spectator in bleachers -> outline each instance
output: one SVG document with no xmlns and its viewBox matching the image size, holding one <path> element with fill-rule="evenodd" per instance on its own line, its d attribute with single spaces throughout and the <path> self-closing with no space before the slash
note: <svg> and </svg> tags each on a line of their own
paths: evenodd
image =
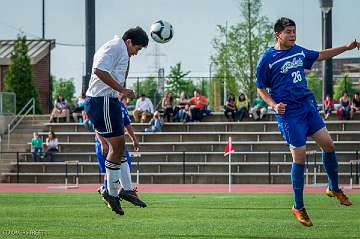
<svg viewBox="0 0 360 239">
<path fill-rule="evenodd" d="M 45 142 L 46 147 L 45 158 L 48 158 L 52 163 L 53 159 L 53 154 L 57 152 L 58 152 L 58 139 L 56 137 L 55 133 L 52 131 L 50 131 L 46 140 L 46 144 Z"/>
<path fill-rule="evenodd" d="M 54 118 L 56 118 L 56 121 L 59 122 L 59 118 L 66 118 L 66 122 L 69 122 L 70 120 L 69 107 L 68 103 L 64 97 L 63 95 L 59 95 L 56 100 L 55 102 L 55 106 L 52 111 L 50 118 L 50 122 L 53 122 Z"/>
<path fill-rule="evenodd" d="M 332 100 L 329 94 L 328 94 L 323 101 L 324 116 L 325 120 L 327 120 L 331 113 L 334 109 L 334 103 L 333 98 Z"/>
<path fill-rule="evenodd" d="M 237 100 L 236 105 L 237 110 L 235 115 L 235 119 L 238 121 L 242 121 L 244 118 L 248 116 L 248 114 L 250 106 L 250 102 L 248 101 L 243 93 L 241 93 L 238 98 L 238 102 Z"/>
<path fill-rule="evenodd" d="M 349 98 L 347 92 L 343 92 L 342 96 L 339 100 L 340 107 L 336 110 L 339 120 L 349 120 L 350 118 L 351 107 L 351 103 Z"/>
<path fill-rule="evenodd" d="M 41 158 L 42 154 L 43 146 L 43 141 L 41 137 L 39 137 L 38 133 L 34 132 L 33 135 L 33 137 L 31 141 L 31 145 L 32 159 L 35 163 L 36 162 L 38 157 Z"/>
<path fill-rule="evenodd" d="M 230 121 L 232 118 L 232 121 L 235 121 L 235 114 L 237 110 L 236 106 L 235 97 L 232 95 L 230 95 L 227 100 L 224 106 L 224 114 L 226 118 Z"/>
<path fill-rule="evenodd" d="M 164 113 L 163 116 L 164 120 L 166 119 L 167 122 L 170 122 L 173 116 L 174 111 L 173 106 L 174 108 L 174 101 L 171 92 L 166 92 L 162 100 L 162 108 Z"/>
<path fill-rule="evenodd" d="M 187 104 L 188 106 L 188 99 L 186 95 L 185 91 L 182 91 L 180 94 L 179 98 L 176 101 L 176 105 L 175 105 L 173 114 L 174 116 L 178 114 L 177 113 L 180 109 L 184 109 Z"/>
<path fill-rule="evenodd" d="M 358 92 L 354 94 L 352 102 L 352 104 L 351 117 L 352 119 L 355 112 L 360 110 L 360 97 Z"/>
<path fill-rule="evenodd" d="M 184 108 L 181 108 L 181 109 L 177 111 L 176 115 L 174 117 L 174 122 L 188 122 L 192 120 L 190 107 L 187 103 Z"/>
<path fill-rule="evenodd" d="M 86 95 L 84 91 L 78 99 L 76 103 L 76 108 L 71 112 L 74 120 L 74 122 L 78 122 L 82 123 L 84 119 L 83 120 L 84 116 L 83 114 L 84 112 L 84 106 Z"/>
<path fill-rule="evenodd" d="M 156 111 L 154 114 L 152 119 L 151 119 L 149 123 L 151 127 L 145 128 L 145 132 L 157 132 L 161 131 L 161 128 L 162 124 L 161 119 L 160 112 Z"/>
<path fill-rule="evenodd" d="M 249 114 L 250 112 L 250 117 L 253 117 L 254 120 L 261 120 L 266 113 L 267 111 L 267 107 L 268 107 L 264 100 L 258 95 L 257 96 L 253 103 L 253 107 L 250 109 Z"/>
<path fill-rule="evenodd" d="M 206 113 L 208 102 L 207 98 L 201 94 L 200 90 L 196 89 L 194 92 L 194 96 L 188 101 L 188 103 L 190 106 L 192 118 L 193 121 L 201 121 L 203 117 L 204 113 Z"/>
<path fill-rule="evenodd" d="M 151 118 L 154 112 L 154 108 L 152 103 L 150 99 L 145 96 L 145 94 L 142 94 L 136 102 L 135 109 L 133 112 L 134 121 L 143 123 L 148 121 L 149 118 Z"/>
</svg>

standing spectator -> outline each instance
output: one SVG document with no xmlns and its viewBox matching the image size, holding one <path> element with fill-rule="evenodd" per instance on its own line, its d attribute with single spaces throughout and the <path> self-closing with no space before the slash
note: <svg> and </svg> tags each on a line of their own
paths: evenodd
<svg viewBox="0 0 360 239">
<path fill-rule="evenodd" d="M 150 99 L 145 96 L 145 94 L 142 94 L 136 102 L 135 110 L 133 111 L 133 115 L 135 122 L 139 122 L 140 121 L 142 123 L 146 122 L 148 118 L 150 118 L 153 114 L 154 112 L 154 108 L 152 103 Z"/>
<path fill-rule="evenodd" d="M 354 94 L 352 102 L 352 104 L 351 117 L 352 119 L 355 112 L 360 110 L 360 97 L 358 92 Z"/>
<path fill-rule="evenodd" d="M 192 120 L 191 112 L 190 107 L 187 103 L 185 106 L 185 108 L 183 108 L 177 111 L 176 115 L 174 117 L 174 122 L 178 121 L 179 122 L 188 122 Z"/>
<path fill-rule="evenodd" d="M 324 115 L 325 120 L 327 120 L 331 113 L 334 109 L 334 103 L 333 98 L 332 100 L 330 96 L 328 93 L 323 101 Z"/>
<path fill-rule="evenodd" d="M 77 107 L 72 111 L 72 115 L 75 122 L 80 122 L 81 124 L 84 119 L 84 105 L 86 96 L 87 95 L 83 92 L 79 98 L 78 97 L 77 103 Z"/>
<path fill-rule="evenodd" d="M 253 117 L 255 121 L 256 120 L 261 120 L 266 113 L 267 111 L 267 105 L 263 99 L 258 95 L 257 94 L 257 98 L 256 98 L 253 103 L 253 107 L 250 110 L 250 117 Z"/>
<path fill-rule="evenodd" d="M 231 115 L 231 118 L 234 122 L 235 120 L 235 115 L 237 108 L 236 110 L 236 106 L 235 97 L 232 95 L 230 95 L 227 100 L 224 106 L 224 114 L 227 119 L 230 120 L 230 116 L 228 115 Z"/>
<path fill-rule="evenodd" d="M 235 118 L 239 121 L 242 121 L 248 114 L 250 106 L 250 102 L 248 101 L 243 93 L 241 93 L 238 98 L 238 102 L 237 100 L 236 105 L 237 110 Z"/>
<path fill-rule="evenodd" d="M 166 93 L 162 100 L 162 107 L 164 114 L 164 121 L 166 118 L 167 122 L 170 122 L 174 112 L 173 110 L 173 106 L 174 102 L 173 100 L 172 93 L 170 92 L 166 92 Z"/>
<path fill-rule="evenodd" d="M 184 109 L 187 104 L 188 106 L 188 99 L 186 95 L 185 91 L 182 91 L 180 94 L 179 98 L 177 100 L 177 104 L 175 106 L 173 114 L 175 116 L 180 109 Z"/>
<path fill-rule="evenodd" d="M 201 121 L 203 117 L 203 113 L 204 113 L 208 104 L 208 101 L 206 97 L 202 95 L 201 96 L 200 90 L 196 89 L 194 92 L 194 97 L 191 98 L 188 102 L 188 103 L 191 107 L 191 113 L 193 121 Z"/>
<path fill-rule="evenodd" d="M 48 135 L 48 137 L 45 144 L 47 149 L 45 155 L 45 157 L 50 159 L 51 163 L 53 160 L 53 154 L 57 152 L 58 152 L 58 139 L 56 137 L 55 133 L 52 131 L 50 131 Z"/>
<path fill-rule="evenodd" d="M 161 131 L 161 124 L 162 126 L 160 114 L 158 111 L 156 111 L 153 116 L 153 117 L 150 121 L 150 123 L 149 121 L 150 126 L 149 128 L 145 128 L 145 132 L 157 132 Z"/>
<path fill-rule="evenodd" d="M 43 142 L 42 138 L 39 137 L 38 133 L 34 132 L 33 135 L 33 137 L 31 141 L 31 145 L 32 159 L 35 163 L 37 161 L 37 157 L 41 157 L 42 155 Z"/>
<path fill-rule="evenodd" d="M 343 92 L 342 96 L 339 100 L 340 107 L 337 109 L 337 113 L 339 120 L 348 120 L 350 119 L 351 105 L 350 98 L 349 100 L 347 92 Z"/>
<path fill-rule="evenodd" d="M 57 122 L 59 122 L 59 118 L 66 118 L 66 122 L 69 122 L 70 120 L 69 108 L 68 103 L 64 97 L 63 95 L 59 95 L 56 100 L 55 102 L 55 106 L 52 111 L 50 118 L 50 122 L 54 122 L 53 121 L 55 117 L 57 120 Z"/>
</svg>

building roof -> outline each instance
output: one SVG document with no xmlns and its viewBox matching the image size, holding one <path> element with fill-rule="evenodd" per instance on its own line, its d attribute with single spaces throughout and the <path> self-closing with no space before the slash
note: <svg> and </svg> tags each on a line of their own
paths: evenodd
<svg viewBox="0 0 360 239">
<path fill-rule="evenodd" d="M 55 46 L 55 41 L 54 39 L 50 40 L 46 39 L 38 39 L 34 40 L 26 40 L 26 42 L 28 49 L 28 54 L 30 58 L 31 64 L 33 65 L 37 63 L 48 54 L 49 54 L 49 49 L 52 50 Z M 13 48 L 15 40 L 0 40 L 0 65 L 10 65 L 11 52 L 13 51 Z"/>
</svg>

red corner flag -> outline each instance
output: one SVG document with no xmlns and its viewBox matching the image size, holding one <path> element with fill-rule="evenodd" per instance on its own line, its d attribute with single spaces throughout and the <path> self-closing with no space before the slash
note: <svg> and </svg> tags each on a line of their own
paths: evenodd
<svg viewBox="0 0 360 239">
<path fill-rule="evenodd" d="M 230 154 L 234 153 L 234 148 L 232 144 L 232 138 L 230 137 L 229 136 L 228 141 L 225 148 L 224 156 L 226 156 Z"/>
</svg>

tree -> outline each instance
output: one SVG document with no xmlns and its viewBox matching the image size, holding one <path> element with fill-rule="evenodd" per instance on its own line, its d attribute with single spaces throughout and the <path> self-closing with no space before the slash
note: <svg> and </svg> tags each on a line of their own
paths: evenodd
<svg viewBox="0 0 360 239">
<path fill-rule="evenodd" d="M 73 78 L 67 79 L 62 78 L 56 79 L 54 76 L 52 80 L 53 84 L 53 93 L 52 97 L 55 101 L 58 96 L 59 95 L 63 95 L 64 97 L 70 105 L 72 103 L 72 99 L 75 93 L 75 89 L 74 80 Z"/>
<path fill-rule="evenodd" d="M 215 75 L 219 79 L 225 79 L 227 92 L 236 95 L 241 92 L 245 93 L 249 99 L 255 98 L 256 92 L 255 77 L 256 63 L 261 53 L 265 51 L 273 40 L 272 26 L 269 22 L 268 18 L 260 14 L 261 7 L 262 5 L 261 0 L 247 0 L 242 2 L 241 0 L 239 9 L 243 20 L 237 24 L 233 25 L 229 28 L 226 26 L 218 25 L 218 30 L 220 33 L 220 37 L 214 38 L 213 43 L 216 53 L 212 56 L 212 60 L 217 66 L 217 71 Z M 216 80 L 215 83 L 220 84 Z"/>
<path fill-rule="evenodd" d="M 40 107 L 38 99 L 38 93 L 34 85 L 32 73 L 32 68 L 29 56 L 28 55 L 28 49 L 26 43 L 26 36 L 19 35 L 14 43 L 13 50 L 11 53 L 10 64 L 7 72 L 5 78 L 5 83 L 4 85 L 5 91 L 14 92 L 16 95 L 16 106 L 17 112 L 22 109 L 25 105 L 31 98 L 35 98 L 36 112 L 41 113 Z"/>
<path fill-rule="evenodd" d="M 144 94 L 153 101 L 153 104 L 157 96 L 157 82 L 155 77 L 151 76 L 142 81 L 138 81 L 133 84 L 133 88 L 136 96 L 138 97 L 142 94 Z"/>
<path fill-rule="evenodd" d="M 345 73 L 344 75 L 343 73 L 342 79 L 336 81 L 334 93 L 334 98 L 335 100 L 339 100 L 342 95 L 343 92 L 346 91 L 350 97 L 351 96 L 357 91 L 353 85 L 353 83 L 351 79 L 349 79 L 349 76 Z"/>
<path fill-rule="evenodd" d="M 308 87 L 314 94 L 315 98 L 318 103 L 321 103 L 322 101 L 322 82 L 320 78 L 316 76 L 313 72 L 311 72 L 306 76 Z"/>
<path fill-rule="evenodd" d="M 181 63 L 178 63 L 174 66 L 170 67 L 170 72 L 167 78 L 165 87 L 167 91 L 169 91 L 173 93 L 174 97 L 178 97 L 182 91 L 185 91 L 187 96 L 192 96 L 194 91 L 196 87 L 193 82 L 193 81 L 188 79 L 184 79 L 189 73 L 190 75 L 190 71 L 184 72 L 181 68 Z"/>
</svg>

